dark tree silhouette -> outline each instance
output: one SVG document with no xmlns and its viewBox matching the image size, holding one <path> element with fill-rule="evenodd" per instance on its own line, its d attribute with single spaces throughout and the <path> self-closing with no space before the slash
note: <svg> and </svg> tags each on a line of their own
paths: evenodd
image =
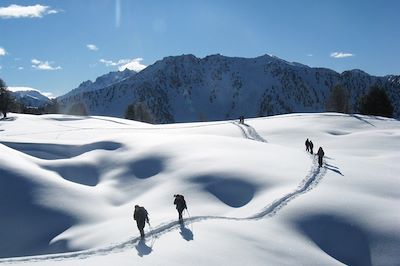
<svg viewBox="0 0 400 266">
<path fill-rule="evenodd" d="M 145 103 L 141 102 L 137 102 L 128 106 L 125 112 L 125 118 L 127 119 L 145 122 L 149 123 L 153 123 L 154 122 L 154 118 L 151 112 Z"/>
<path fill-rule="evenodd" d="M 331 89 L 331 93 L 328 99 L 327 98 L 326 109 L 328 111 L 344 113 L 348 113 L 349 110 L 348 105 L 348 94 L 343 86 L 339 85 L 337 85 Z"/>
<path fill-rule="evenodd" d="M 7 117 L 7 113 L 12 100 L 10 94 L 11 93 L 7 90 L 7 86 L 5 82 L 1 79 L 0 80 L 0 111 L 3 115 L 3 119 Z"/>
<path fill-rule="evenodd" d="M 381 88 L 377 86 L 373 86 L 366 95 L 362 97 L 359 110 L 361 114 L 372 115 L 382 116 L 387 117 L 393 117 L 393 112 L 394 110 L 390 100 L 385 91 Z"/>
</svg>

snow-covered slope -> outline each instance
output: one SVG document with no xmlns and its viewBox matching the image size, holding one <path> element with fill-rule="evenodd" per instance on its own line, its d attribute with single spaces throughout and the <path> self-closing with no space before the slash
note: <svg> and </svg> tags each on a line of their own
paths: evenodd
<svg viewBox="0 0 400 266">
<path fill-rule="evenodd" d="M 129 104 L 145 106 L 146 111 L 151 114 L 152 122 L 161 123 L 235 119 L 241 115 L 248 117 L 254 117 L 296 112 L 320 112 L 326 110 L 326 103 L 333 87 L 340 84 L 346 89 L 349 97 L 349 112 L 355 112 L 360 97 L 364 95 L 372 85 L 379 85 L 385 89 L 395 108 L 394 117 L 400 118 L 400 85 L 398 76 L 374 77 L 360 70 L 346 71 L 340 74 L 329 69 L 321 68 L 313 68 L 297 63 L 291 63 L 273 56 L 266 55 L 255 58 L 240 58 L 217 55 L 208 56 L 201 59 L 190 54 L 181 56 L 167 57 L 146 68 L 138 74 L 109 86 L 99 87 L 94 91 L 63 96 L 60 100 L 62 111 L 67 113 L 75 105 L 79 105 L 87 114 L 123 117 Z"/>
<path fill-rule="evenodd" d="M 110 117 L 82 117 L 57 115 L 35 116 L 10 114 L 8 121 L 0 121 L 1 144 L 0 171 L 0 258 L 0 264 L 29 265 L 325 265 L 399 265 L 400 229 L 398 206 L 400 202 L 400 167 L 397 163 L 400 158 L 400 122 L 394 119 L 330 113 L 316 114 L 296 114 L 246 120 L 244 126 L 232 121 L 164 125 L 158 126 Z M 134 204 L 144 205 L 150 214 L 151 229 L 146 225 L 147 240 L 141 242 L 132 215 Z M 177 193 L 185 194 L 191 216 L 185 213 L 185 225 L 178 225 L 172 196 Z M 324 167 L 318 168 L 316 158 L 305 152 L 303 143 L 308 136 L 317 147 L 323 146 L 326 155 Z"/>
<path fill-rule="evenodd" d="M 64 95 L 59 97 L 58 99 L 61 100 L 65 98 L 72 98 L 77 95 L 97 90 L 102 89 L 111 85 L 122 81 L 130 77 L 135 76 L 136 72 L 132 70 L 126 69 L 122 71 L 113 71 L 99 77 L 93 82 L 90 80 L 83 82 L 76 88 Z"/>
<path fill-rule="evenodd" d="M 15 91 L 11 92 L 12 97 L 19 103 L 27 107 L 33 107 L 40 108 L 45 106 L 46 105 L 51 103 L 51 100 L 47 97 L 36 90 L 25 90 L 21 91 Z"/>
</svg>

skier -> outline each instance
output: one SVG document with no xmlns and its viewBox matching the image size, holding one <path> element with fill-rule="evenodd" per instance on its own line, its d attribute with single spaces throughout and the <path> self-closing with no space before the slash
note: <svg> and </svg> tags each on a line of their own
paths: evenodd
<svg viewBox="0 0 400 266">
<path fill-rule="evenodd" d="M 241 115 L 239 118 L 239 122 L 240 124 L 244 124 L 244 116 Z"/>
<path fill-rule="evenodd" d="M 310 142 L 308 138 L 307 138 L 306 142 L 305 140 L 306 151 L 309 152 L 310 148 Z"/>
<path fill-rule="evenodd" d="M 145 222 L 149 223 L 148 213 L 146 209 L 143 207 L 138 206 L 140 205 L 135 205 L 135 209 L 133 217 L 137 224 L 137 226 L 140 232 L 140 233 L 142 240 L 145 236 L 144 232 Z"/>
<path fill-rule="evenodd" d="M 174 204 L 175 205 L 179 215 L 179 222 L 182 222 L 182 213 L 184 209 L 187 209 L 186 200 L 185 202 L 184 196 L 179 194 L 175 194 L 174 197 L 175 197 Z"/>
<path fill-rule="evenodd" d="M 313 154 L 313 148 L 314 146 L 312 141 L 310 139 L 309 143 L 310 153 Z"/>
<path fill-rule="evenodd" d="M 318 161 L 319 167 L 322 167 L 323 159 L 324 155 L 324 151 L 323 151 L 322 147 L 319 147 L 317 154 L 318 156 Z"/>
</svg>

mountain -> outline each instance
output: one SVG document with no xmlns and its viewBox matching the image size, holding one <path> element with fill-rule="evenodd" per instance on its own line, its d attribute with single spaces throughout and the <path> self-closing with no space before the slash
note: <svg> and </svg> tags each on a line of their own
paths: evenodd
<svg viewBox="0 0 400 266">
<path fill-rule="evenodd" d="M 39 92 L 35 90 L 23 90 L 19 91 L 12 91 L 11 94 L 14 99 L 19 103 L 23 104 L 24 106 L 38 108 L 44 107 L 47 104 L 51 103 L 50 99 Z"/>
<path fill-rule="evenodd" d="M 136 73 L 135 71 L 127 69 L 123 70 L 125 71 L 118 71 L 110 72 L 107 74 L 103 75 L 99 77 L 93 82 L 90 80 L 81 83 L 79 86 L 68 93 L 60 97 L 60 99 L 67 97 L 67 98 L 81 93 L 85 93 L 101 89 L 109 86 L 115 83 L 122 81 L 127 78 L 134 76 Z"/>
<path fill-rule="evenodd" d="M 385 89 L 395 108 L 394 114 L 395 118 L 400 118 L 400 76 L 390 76 L 380 77 L 372 76 L 360 70 L 351 70 L 340 73 L 324 68 L 312 68 L 302 64 L 289 62 L 273 56 L 266 55 L 255 58 L 242 58 L 213 55 L 202 58 L 198 58 L 192 55 L 166 57 L 136 74 L 114 83 L 88 91 L 73 91 L 59 98 L 62 112 L 66 113 L 80 111 L 90 115 L 105 115 L 123 118 L 130 104 L 132 108 L 130 110 L 132 116 L 145 116 L 147 121 L 155 123 L 161 123 L 220 120 L 237 118 L 241 115 L 248 117 L 254 117 L 297 112 L 319 112 L 326 111 L 326 103 L 333 87 L 341 84 L 347 91 L 350 112 L 356 111 L 359 99 L 373 85 L 379 85 Z"/>
</svg>

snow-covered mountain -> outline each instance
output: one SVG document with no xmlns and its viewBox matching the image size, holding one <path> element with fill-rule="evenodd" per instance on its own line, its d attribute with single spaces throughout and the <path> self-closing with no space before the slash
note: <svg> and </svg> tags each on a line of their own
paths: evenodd
<svg viewBox="0 0 400 266">
<path fill-rule="evenodd" d="M 10 113 L 9 120 L 0 120 L 0 237 L 0 265 L 60 266 L 153 265 L 239 265 L 342 265 L 389 266 L 400 265 L 399 249 L 400 245 L 400 179 L 400 121 L 381 117 L 330 113 L 308 114 L 295 114 L 248 119 L 242 124 L 232 121 L 154 125 L 110 117 L 51 115 L 36 116 Z M 151 226 L 145 226 L 146 239 L 141 240 L 132 216 L 135 203 L 148 209 Z M 178 215 L 173 204 L 173 195 L 178 193 L 185 196 L 188 207 L 183 224 L 177 223 Z M 324 165 L 318 168 L 316 157 L 305 151 L 304 141 L 307 137 L 313 141 L 316 149 L 321 145 L 325 151 Z"/>
<path fill-rule="evenodd" d="M 73 96 L 85 93 L 102 89 L 119 82 L 124 80 L 135 75 L 137 73 L 134 71 L 126 68 L 125 70 L 121 71 L 116 71 L 110 72 L 97 78 L 94 82 L 90 80 L 89 80 L 83 82 L 76 88 L 64 95 L 58 98 L 61 100 L 65 98 L 73 97 Z"/>
<path fill-rule="evenodd" d="M 48 104 L 52 101 L 47 97 L 36 90 L 22 90 L 20 91 L 12 91 L 11 94 L 12 96 L 17 102 L 22 104 L 27 107 L 32 107 L 39 108 L 43 107 Z"/>
<path fill-rule="evenodd" d="M 359 99 L 371 86 L 376 84 L 382 86 L 386 91 L 394 106 L 394 114 L 395 118 L 400 118 L 400 89 L 399 76 L 374 77 L 360 70 L 352 70 L 339 73 L 329 69 L 321 68 L 312 68 L 302 64 L 288 62 L 273 56 L 266 55 L 255 58 L 241 58 L 212 55 L 201 59 L 191 55 L 178 56 L 166 57 L 143 70 L 137 74 L 108 86 L 97 86 L 95 90 L 81 92 L 73 91 L 59 98 L 63 112 L 68 113 L 72 106 L 78 106 L 91 115 L 105 115 L 123 117 L 129 105 L 142 107 L 154 123 L 221 120 L 236 118 L 241 115 L 248 117 L 254 117 L 295 112 L 320 112 L 326 110 L 326 102 L 334 86 L 340 84 L 344 86 L 349 96 L 349 112 L 355 111 Z"/>
</svg>

